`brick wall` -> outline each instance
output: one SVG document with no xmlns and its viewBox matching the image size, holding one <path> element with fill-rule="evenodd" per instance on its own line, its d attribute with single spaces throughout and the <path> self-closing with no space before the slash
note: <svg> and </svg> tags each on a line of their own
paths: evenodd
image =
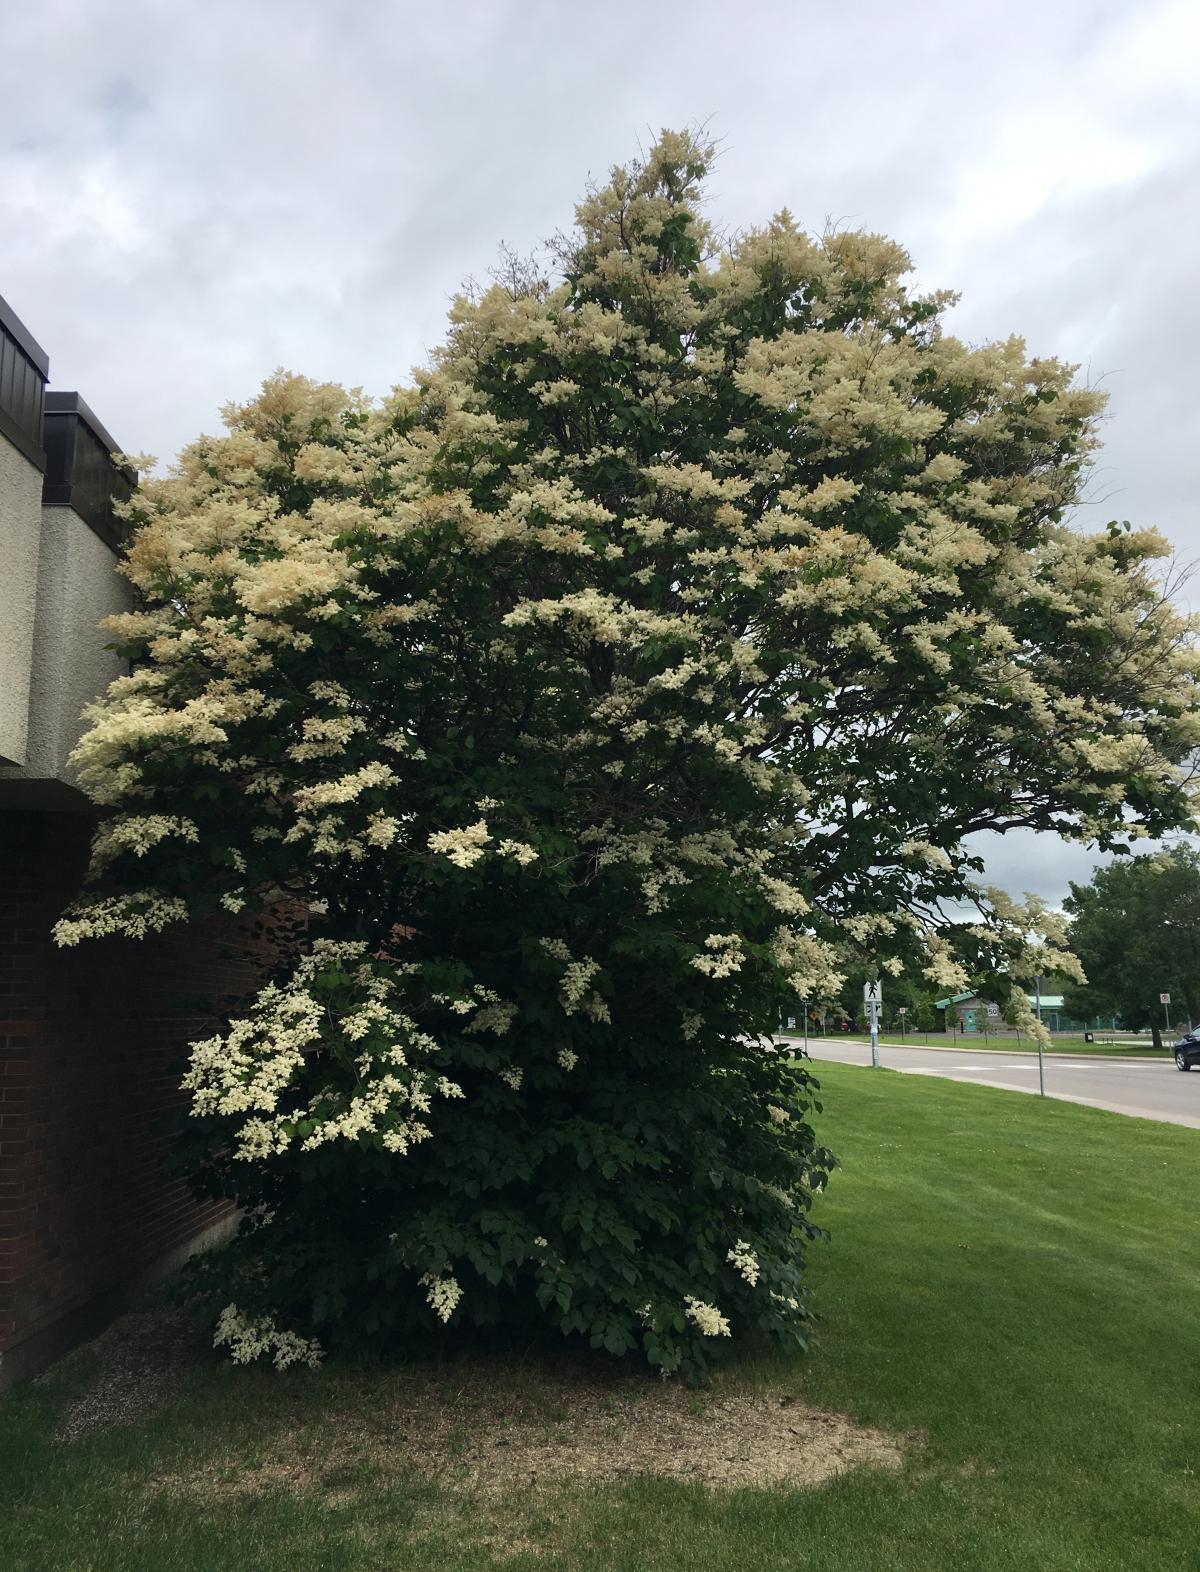
<svg viewBox="0 0 1200 1572">
<path fill-rule="evenodd" d="M 184 1098 L 178 1089 L 189 1040 L 214 1030 L 214 1016 L 254 991 L 270 952 L 265 944 L 231 925 L 180 929 L 140 943 L 113 938 L 59 951 L 50 940 L 50 928 L 79 886 L 87 858 L 89 822 L 82 814 L 7 811 L 0 814 L 0 1386 L 26 1372 L 95 1326 L 122 1286 L 229 1215 L 229 1205 L 197 1205 L 168 1167 Z"/>
</svg>

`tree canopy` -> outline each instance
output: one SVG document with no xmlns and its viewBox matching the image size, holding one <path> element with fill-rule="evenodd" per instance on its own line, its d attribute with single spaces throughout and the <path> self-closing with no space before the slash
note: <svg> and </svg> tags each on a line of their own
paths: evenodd
<svg viewBox="0 0 1200 1572">
<path fill-rule="evenodd" d="M 1152 1027 L 1156 1032 L 1167 1020 L 1159 995 L 1169 993 L 1173 1002 L 1172 1020 L 1178 1027 L 1200 1022 L 1200 851 L 1186 843 L 1160 853 L 1121 859 L 1097 870 L 1088 884 L 1073 883 L 1065 905 L 1071 916 L 1070 944 L 1087 974 L 1087 985 L 1072 990 L 1067 1005 L 1076 1014 L 1117 1013 L 1132 1028 Z"/>
<path fill-rule="evenodd" d="M 128 568 L 140 605 L 109 625 L 133 667 L 97 706 L 75 760 L 106 815 L 95 838 L 92 888 L 58 926 L 62 942 L 298 902 L 312 914 L 304 949 L 229 1029 L 196 1046 L 189 1078 L 208 1182 L 246 1205 L 242 1237 L 211 1265 L 227 1303 L 219 1333 L 238 1357 L 301 1358 L 351 1338 L 412 1340 L 440 1324 L 550 1325 L 670 1368 L 699 1365 L 735 1329 L 803 1339 L 807 1313 L 801 1271 L 812 1197 L 832 1163 L 811 1129 L 812 1079 L 763 1045 L 791 1000 L 835 995 L 849 967 L 868 965 L 952 991 L 980 968 L 1021 965 L 1027 929 L 1053 920 L 977 891 L 971 920 L 955 915 L 979 867 L 961 844 L 972 831 L 1034 825 L 1108 846 L 1188 819 L 1197 663 L 1189 629 L 1165 599 L 1155 565 L 1167 546 L 1153 531 L 1072 529 L 1104 401 L 1059 361 L 1028 357 L 1019 339 L 970 348 L 943 329 L 951 295 L 913 293 L 901 247 L 866 232 L 803 233 L 786 211 L 744 235 L 719 237 L 702 206 L 712 150 L 689 134 L 666 133 L 647 155 L 587 193 L 555 252 L 455 301 L 444 347 L 384 401 L 280 372 L 135 496 Z"/>
</svg>

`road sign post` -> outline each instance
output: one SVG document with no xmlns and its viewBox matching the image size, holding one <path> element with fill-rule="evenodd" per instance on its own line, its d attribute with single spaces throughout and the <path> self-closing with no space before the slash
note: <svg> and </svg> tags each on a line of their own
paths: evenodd
<svg viewBox="0 0 1200 1572">
<path fill-rule="evenodd" d="M 1041 1032 L 1038 1032 L 1039 1086 L 1040 1095 L 1045 1098 L 1044 1059 L 1043 1043 Z M 1041 993 L 1042 979 L 1040 975 L 1035 978 L 1036 1000 L 1036 1011 L 1039 1028 L 1042 1024 L 1041 1003 Z"/>
<path fill-rule="evenodd" d="M 1160 993 L 1160 1002 L 1164 1005 L 1166 1020 L 1166 1024 L 1168 1035 L 1171 1033 L 1170 1010 L 1171 996 L 1169 992 Z"/>
<path fill-rule="evenodd" d="M 882 1000 L 881 984 L 877 979 L 865 983 L 863 997 L 870 1013 L 871 1053 L 871 1067 L 880 1067 L 878 1044 L 878 1022 L 879 1010 Z"/>
<path fill-rule="evenodd" d="M 808 1026 L 809 1022 L 807 997 L 802 997 L 802 1002 L 804 1025 L 804 1051 L 806 1057 L 808 1054 Z"/>
</svg>

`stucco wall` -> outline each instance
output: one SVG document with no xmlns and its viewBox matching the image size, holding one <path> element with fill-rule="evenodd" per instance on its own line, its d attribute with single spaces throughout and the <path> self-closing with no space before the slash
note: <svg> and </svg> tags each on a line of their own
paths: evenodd
<svg viewBox="0 0 1200 1572">
<path fill-rule="evenodd" d="M 41 505 L 42 473 L 21 453 L 0 435 L 0 762 L 23 765 L 27 756 L 27 738 L 42 512 Z"/>
<path fill-rule="evenodd" d="M 130 585 L 117 571 L 115 553 L 68 507 L 40 509 L 41 546 L 38 570 L 27 751 L 23 768 L 0 769 L 0 780 L 39 780 L 74 781 L 66 759 L 82 732 L 81 710 L 127 668 L 105 645 L 108 636 L 98 627 L 101 618 L 131 606 Z"/>
</svg>

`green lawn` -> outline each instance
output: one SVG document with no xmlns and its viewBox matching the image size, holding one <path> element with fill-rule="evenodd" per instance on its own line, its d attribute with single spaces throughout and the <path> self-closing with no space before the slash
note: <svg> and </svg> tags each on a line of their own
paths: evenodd
<svg viewBox="0 0 1200 1572">
<path fill-rule="evenodd" d="M 678 1479 L 643 1477 L 597 1483 L 499 1470 L 486 1490 L 452 1466 L 432 1479 L 416 1465 L 435 1446 L 469 1459 L 478 1422 L 500 1447 L 497 1418 L 553 1435 L 564 1417 L 531 1360 L 480 1390 L 466 1360 L 436 1374 L 456 1404 L 448 1442 L 444 1415 L 396 1406 L 408 1375 L 327 1369 L 312 1376 L 194 1366 L 177 1401 L 136 1423 L 61 1442 L 51 1438 L 89 1375 L 88 1357 L 0 1405 L 0 1564 L 9 1572 L 341 1572 L 345 1569 L 578 1569 L 582 1572 L 761 1572 L 802 1567 L 815 1572 L 1190 1569 L 1200 1566 L 1200 1242 L 1194 1213 L 1200 1190 L 1200 1132 L 989 1089 L 846 1067 L 821 1066 L 826 1108 L 821 1130 L 844 1160 L 820 1209 L 833 1241 L 815 1254 L 812 1276 L 823 1320 L 817 1345 L 803 1362 L 757 1356 L 725 1370 L 714 1393 L 683 1398 L 702 1416 L 707 1404 L 739 1394 L 822 1406 L 903 1438 L 908 1460 L 901 1472 L 861 1469 L 817 1490 L 751 1489 L 723 1492 Z M 589 1366 L 586 1380 L 648 1406 L 661 1401 L 655 1383 Z"/>
<path fill-rule="evenodd" d="M 1027 1036 L 988 1033 L 962 1034 L 953 1037 L 944 1033 L 900 1032 L 898 1028 L 880 1031 L 880 1043 L 916 1047 L 948 1048 L 957 1051 L 1008 1051 L 1035 1053 L 1036 1048 Z M 1155 1049 L 1149 1039 L 1126 1043 L 1097 1040 L 1091 1044 L 1084 1043 L 1082 1035 L 1055 1037 L 1046 1054 L 1154 1058 L 1169 1058 L 1171 1048 Z M 869 1043 L 870 1033 L 851 1032 L 831 1034 L 827 1040 Z M 801 1041 L 801 1035 L 790 1031 L 789 1038 Z M 814 1038 L 821 1034 L 811 1033 Z"/>
</svg>

